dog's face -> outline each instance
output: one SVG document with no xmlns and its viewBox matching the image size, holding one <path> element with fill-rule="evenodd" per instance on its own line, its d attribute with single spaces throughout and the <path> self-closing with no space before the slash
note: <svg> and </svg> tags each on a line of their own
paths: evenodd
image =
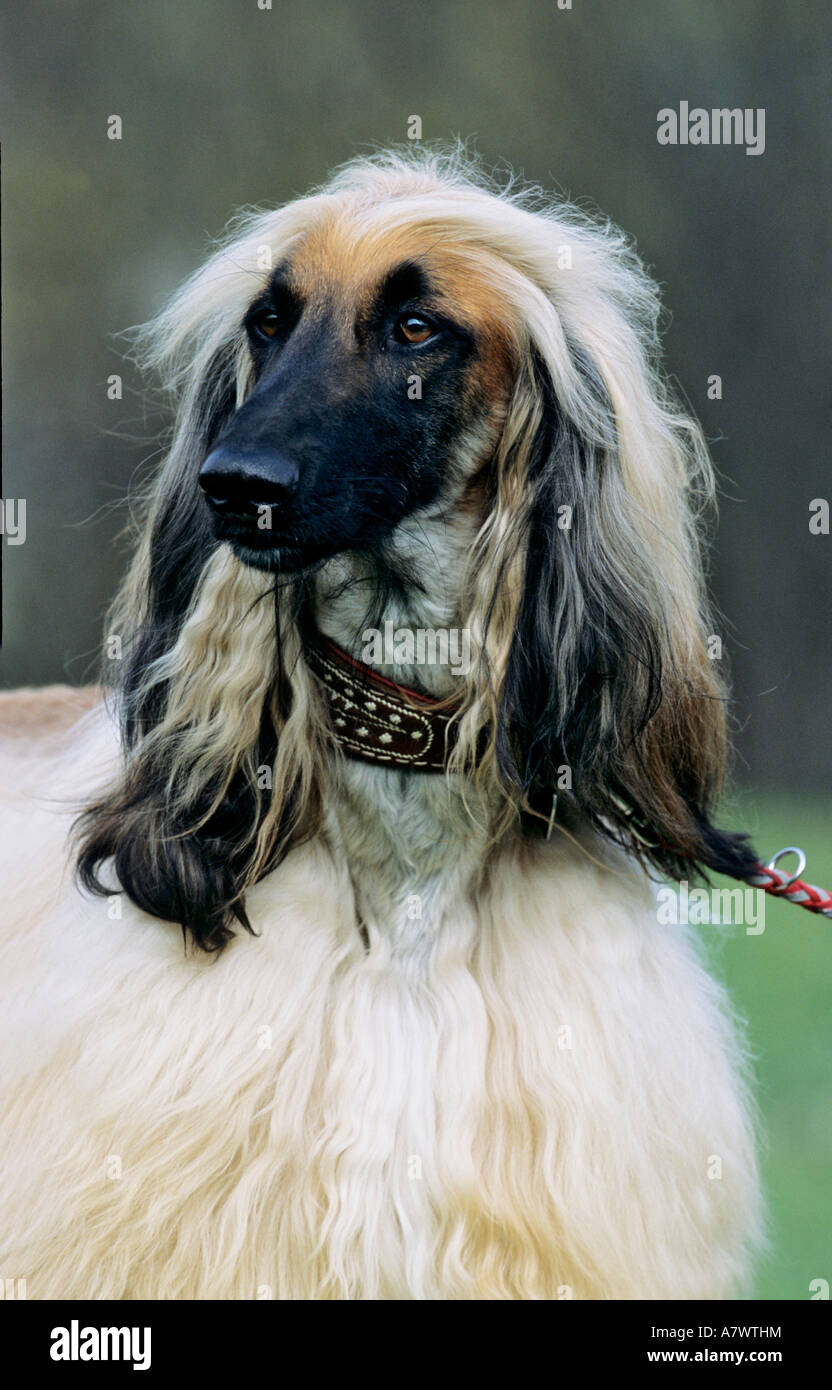
<svg viewBox="0 0 832 1390">
<path fill-rule="evenodd" d="M 500 334 L 487 319 L 487 309 L 461 280 L 450 256 L 429 252 L 416 237 L 398 247 L 372 248 L 337 225 L 311 236 L 277 268 L 244 319 L 255 385 L 213 446 L 199 473 L 217 538 L 229 542 L 241 560 L 262 569 L 292 573 L 348 549 L 375 545 L 390 535 L 402 519 L 425 508 L 447 505 L 465 487 L 495 432 L 488 427 L 505 392 L 507 370 Z"/>
</svg>

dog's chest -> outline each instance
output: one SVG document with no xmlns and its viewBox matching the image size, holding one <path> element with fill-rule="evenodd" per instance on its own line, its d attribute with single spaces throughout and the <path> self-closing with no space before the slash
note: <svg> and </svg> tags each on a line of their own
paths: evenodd
<svg viewBox="0 0 832 1390">
<path fill-rule="evenodd" d="M 325 1239 L 327 1256 L 319 1277 L 332 1294 L 437 1297 L 436 1254 L 442 1227 L 455 1203 L 470 1204 L 483 1189 L 476 1156 L 486 1126 L 489 1011 L 470 964 L 478 946 L 474 888 L 482 846 L 469 825 L 467 839 L 459 834 L 459 808 L 449 800 L 443 779 L 427 777 L 403 789 L 396 775 L 352 765 L 338 816 L 329 817 L 330 834 L 342 850 L 337 954 L 329 956 L 329 979 L 317 1000 L 317 1017 L 305 1010 L 290 1026 L 285 1065 L 275 1077 L 275 1091 L 290 1134 L 296 1134 L 299 1115 L 306 1117 L 305 1152 L 297 1155 L 301 1190 L 315 1193 L 315 1210 L 328 1212 L 320 1227 L 304 1236 L 312 1245 Z M 317 1058 L 314 1067 L 296 1068 L 292 1055 Z"/>
<path fill-rule="evenodd" d="M 696 1262 L 708 1243 L 684 1213 L 700 1211 L 705 1234 L 739 1198 L 733 1175 L 748 1172 L 741 1122 L 734 1113 L 715 1020 L 700 1012 L 712 989 L 640 907 L 640 891 L 616 878 L 614 889 L 557 850 L 500 858 L 481 892 L 433 898 L 422 921 L 374 922 L 368 949 L 356 928 L 354 883 L 346 861 L 320 840 L 297 850 L 249 895 L 257 939 L 240 936 L 217 962 L 183 957 L 169 928 L 129 908 L 120 921 L 74 895 L 49 922 L 51 971 L 37 970 L 37 938 L 15 961 L 27 1019 L 3 1082 L 10 1101 L 0 1143 L 5 1187 L 3 1248 L 36 1297 L 186 1298 L 430 1297 L 653 1296 L 657 1286 L 697 1295 L 711 1286 Z M 667 1163 L 692 1200 L 654 1211 L 652 1192 Z M 727 1180 L 707 1184 L 706 1159 L 723 1154 Z M 685 1241 L 692 1254 L 676 1282 L 668 1276 Z M 687 1125 L 690 1160 L 681 1166 L 675 1134 Z M 680 1059 L 676 1035 L 697 1040 Z M 1 1028 L 15 1031 L 12 1009 Z"/>
<path fill-rule="evenodd" d="M 302 1113 L 308 1129 L 298 1156 L 298 1195 L 315 1192 L 315 1211 L 325 1213 L 300 1240 L 309 1248 L 323 1239 L 327 1253 L 318 1278 L 324 1291 L 349 1296 L 437 1296 L 435 1256 L 441 1226 L 457 1197 L 469 1202 L 481 1186 L 474 1158 L 484 1115 L 488 1024 L 481 994 L 472 981 L 455 980 L 451 990 L 415 983 L 422 959 L 417 951 L 403 955 L 404 964 L 387 956 L 354 963 L 333 980 L 326 1007 L 315 1075 L 308 1093 L 290 1065 L 274 1082 L 280 1105 L 288 1122 L 287 1141 Z"/>
</svg>

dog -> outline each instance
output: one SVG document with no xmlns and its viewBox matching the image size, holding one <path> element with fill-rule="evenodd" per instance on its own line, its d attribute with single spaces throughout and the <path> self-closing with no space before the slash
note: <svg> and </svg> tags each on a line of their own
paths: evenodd
<svg viewBox="0 0 832 1390">
<path fill-rule="evenodd" d="M 353 160 L 319 189 L 274 211 L 248 213 L 136 343 L 143 364 L 161 376 L 176 405 L 171 444 L 140 517 L 134 560 L 106 627 L 106 695 L 61 689 L 4 696 L 6 779 L 2 1026 L 2 1275 L 26 1280 L 29 1298 L 278 1299 L 721 1299 L 746 1291 L 761 1227 L 754 1121 L 742 1029 L 690 930 L 658 923 L 657 880 L 709 869 L 744 875 L 756 858 L 744 837 L 723 832 L 712 819 L 726 760 L 725 692 L 707 655 L 700 523 L 714 480 L 701 430 L 674 401 L 659 366 L 657 290 L 619 231 L 515 179 L 497 183 L 462 151 L 391 151 Z M 451 633 L 465 633 L 471 660 L 454 664 Z M 430 661 L 412 634 L 434 635 Z"/>
</svg>

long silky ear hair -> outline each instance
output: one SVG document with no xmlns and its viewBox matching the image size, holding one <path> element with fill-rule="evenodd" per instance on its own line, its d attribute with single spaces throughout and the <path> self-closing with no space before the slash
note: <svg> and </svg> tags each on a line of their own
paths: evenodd
<svg viewBox="0 0 832 1390">
<path fill-rule="evenodd" d="M 242 326 L 245 310 L 278 258 L 321 208 L 320 197 L 299 201 L 273 213 L 247 215 L 233 227 L 227 244 L 198 272 L 154 323 L 138 333 L 137 354 L 145 367 L 158 371 L 178 404 L 171 450 L 144 506 L 135 558 L 108 620 L 108 634 L 121 640 L 122 658 L 105 662 L 105 680 L 112 689 L 124 744 L 124 765 L 118 782 L 82 815 L 77 825 L 79 879 L 91 892 L 105 895 L 123 889 L 144 911 L 179 924 L 203 950 L 217 950 L 231 937 L 234 918 L 247 927 L 244 890 L 315 826 L 320 804 L 320 766 L 326 733 L 319 697 L 300 655 L 301 594 L 245 567 L 213 539 L 197 481 L 199 466 L 227 419 L 248 393 L 250 367 Z"/>
<path fill-rule="evenodd" d="M 703 868 L 747 877 L 756 859 L 744 836 L 722 833 L 710 822 L 727 760 L 726 694 L 706 647 L 712 628 L 704 593 L 699 523 L 714 490 L 712 466 L 698 425 L 675 406 L 658 369 L 658 298 L 654 287 L 621 235 L 558 206 L 542 216 L 514 207 L 513 248 L 508 223 L 499 241 L 500 268 L 482 260 L 514 328 L 515 384 L 493 473 L 491 511 L 478 539 L 469 574 L 469 621 L 480 656 L 459 726 L 455 765 L 496 780 L 505 793 L 507 816 L 529 811 L 544 828 L 557 792 L 559 817 L 580 816 L 663 872 L 679 878 Z"/>
</svg>

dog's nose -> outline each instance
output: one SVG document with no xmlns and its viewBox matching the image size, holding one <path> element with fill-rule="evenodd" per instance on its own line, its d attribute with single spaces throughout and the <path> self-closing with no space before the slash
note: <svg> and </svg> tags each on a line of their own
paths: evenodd
<svg viewBox="0 0 832 1390">
<path fill-rule="evenodd" d="M 262 507 L 279 508 L 287 503 L 297 488 L 299 473 L 297 464 L 283 455 L 270 451 L 245 452 L 220 443 L 206 458 L 199 473 L 199 484 L 212 508 L 220 514 L 254 515 Z"/>
</svg>

